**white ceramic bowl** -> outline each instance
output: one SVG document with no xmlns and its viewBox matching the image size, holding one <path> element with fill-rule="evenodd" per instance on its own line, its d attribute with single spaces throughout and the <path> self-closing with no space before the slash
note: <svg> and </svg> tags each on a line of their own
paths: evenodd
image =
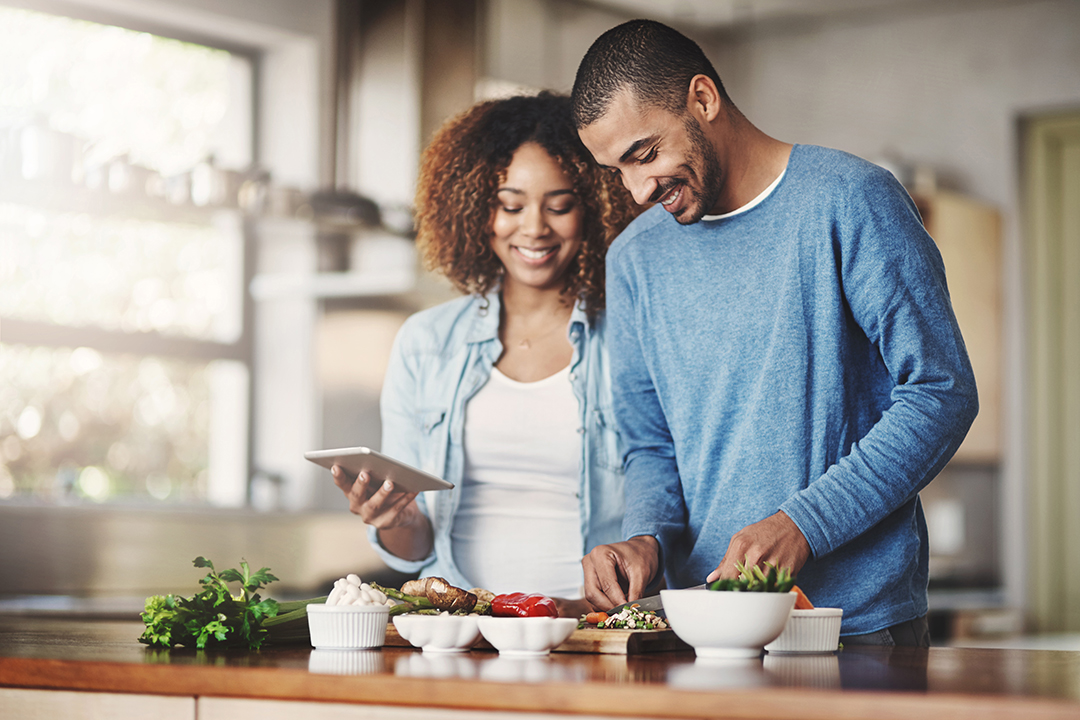
<svg viewBox="0 0 1080 720">
<path fill-rule="evenodd" d="M 783 632 L 774 640 L 766 645 L 765 649 L 771 653 L 791 652 L 796 653 L 817 653 L 834 652 L 838 649 L 842 612 L 842 608 L 816 608 L 812 609 L 792 609 Z"/>
<path fill-rule="evenodd" d="M 722 658 L 759 657 L 766 644 L 778 637 L 783 630 L 796 598 L 795 593 L 778 593 L 713 591 L 705 589 L 681 589 L 677 590 L 661 590 L 662 602 L 669 624 L 678 637 L 693 647 L 699 658 Z"/>
<path fill-rule="evenodd" d="M 426 652 L 459 652 L 469 649 L 480 635 L 477 625 L 477 616 L 469 615 L 453 615 L 447 614 L 427 615 L 404 614 L 393 617 L 393 623 L 399 634 L 415 647 L 420 647 Z"/>
<path fill-rule="evenodd" d="M 565 641 L 577 627 L 578 622 L 576 618 L 536 617 L 506 617 L 478 616 L 477 622 L 480 632 L 487 641 L 501 653 L 520 655 L 545 655 Z"/>
<path fill-rule="evenodd" d="M 327 650 L 359 649 L 380 647 L 384 645 L 389 610 L 388 606 L 371 606 L 311 604 L 307 606 L 307 614 L 311 643 L 316 649 Z"/>
</svg>

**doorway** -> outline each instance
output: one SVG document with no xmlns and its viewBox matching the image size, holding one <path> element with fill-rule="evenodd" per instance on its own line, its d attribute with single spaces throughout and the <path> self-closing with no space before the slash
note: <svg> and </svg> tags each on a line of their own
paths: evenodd
<svg viewBox="0 0 1080 720">
<path fill-rule="evenodd" d="M 1033 117 L 1022 126 L 1024 154 L 1023 177 L 1028 338 L 1027 417 L 1029 531 L 1028 569 L 1029 607 L 1035 632 L 1080 632 L 1080 508 L 1080 111 Z"/>
</svg>

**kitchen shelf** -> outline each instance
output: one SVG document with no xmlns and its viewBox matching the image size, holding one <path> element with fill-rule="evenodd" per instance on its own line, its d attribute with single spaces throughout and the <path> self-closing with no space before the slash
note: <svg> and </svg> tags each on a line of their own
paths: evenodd
<svg viewBox="0 0 1080 720">
<path fill-rule="evenodd" d="M 311 273 L 307 274 L 271 273 L 258 275 L 252 279 L 250 288 L 252 297 L 258 301 L 303 297 L 319 299 L 388 296 L 409 292 L 415 289 L 417 278 L 412 268 L 381 271 Z"/>
<path fill-rule="evenodd" d="M 198 206 L 191 204 L 173 204 L 164 199 L 132 193 L 113 193 L 104 189 L 94 190 L 75 185 L 59 185 L 53 181 L 35 180 L 31 181 L 0 179 L 0 196 L 4 202 L 28 207 L 47 212 L 86 214 L 102 216 L 115 216 L 153 222 L 207 225 L 212 224 L 216 216 L 222 212 L 235 213 L 240 212 L 236 206 Z"/>
</svg>

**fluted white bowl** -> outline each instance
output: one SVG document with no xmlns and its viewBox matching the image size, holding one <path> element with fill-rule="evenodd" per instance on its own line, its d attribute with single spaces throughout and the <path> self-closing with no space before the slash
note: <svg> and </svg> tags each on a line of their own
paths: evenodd
<svg viewBox="0 0 1080 720">
<path fill-rule="evenodd" d="M 661 598 L 668 622 L 678 637 L 694 648 L 697 656 L 703 658 L 759 657 L 766 644 L 777 638 L 783 630 L 796 598 L 795 593 L 713 591 L 706 589 L 680 589 L 676 590 L 661 590 Z"/>
<path fill-rule="evenodd" d="M 565 641 L 577 627 L 578 620 L 574 618 L 534 617 L 508 617 L 478 616 L 477 622 L 480 633 L 487 641 L 501 653 L 520 655 L 545 655 Z"/>
<path fill-rule="evenodd" d="M 372 606 L 311 604 L 307 606 L 307 614 L 311 643 L 316 649 L 325 650 L 360 649 L 384 646 L 389 607 L 380 605 Z"/>
<path fill-rule="evenodd" d="M 792 609 L 782 633 L 764 648 L 771 653 L 818 653 L 833 652 L 838 649 L 840 629 L 843 612 L 841 608 Z"/>
<path fill-rule="evenodd" d="M 477 626 L 477 616 L 469 615 L 453 615 L 449 614 L 429 615 L 404 614 L 393 617 L 393 623 L 399 634 L 413 646 L 422 648 L 426 652 L 459 652 L 469 649 L 479 637 L 479 630 Z"/>
</svg>

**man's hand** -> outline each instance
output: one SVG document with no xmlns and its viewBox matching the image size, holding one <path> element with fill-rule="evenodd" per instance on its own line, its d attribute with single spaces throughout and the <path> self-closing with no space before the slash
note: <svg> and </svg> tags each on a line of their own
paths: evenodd
<svg viewBox="0 0 1080 720">
<path fill-rule="evenodd" d="M 747 568 L 767 562 L 776 566 L 789 568 L 795 576 L 810 557 L 810 547 L 804 536 L 792 520 L 781 510 L 773 515 L 743 528 L 732 537 L 725 555 L 720 564 L 705 580 L 710 583 L 718 579 L 738 577 L 739 573 L 735 566 L 735 561 L 744 562 Z"/>
<path fill-rule="evenodd" d="M 640 598 L 646 588 L 656 575 L 659 565 L 659 544 L 653 536 L 638 536 L 626 541 L 596 547 L 582 559 L 586 598 L 595 610 L 606 610 L 620 604 Z"/>
</svg>

